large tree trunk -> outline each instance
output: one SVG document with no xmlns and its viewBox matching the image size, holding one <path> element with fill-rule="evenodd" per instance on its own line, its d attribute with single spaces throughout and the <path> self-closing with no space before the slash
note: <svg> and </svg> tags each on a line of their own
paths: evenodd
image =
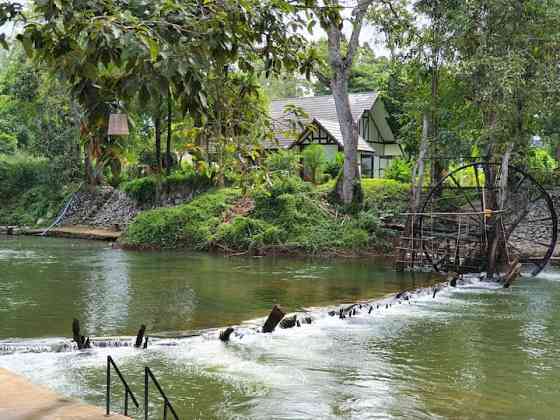
<svg viewBox="0 0 560 420">
<path fill-rule="evenodd" d="M 347 81 L 343 75 L 340 75 L 332 79 L 331 85 L 336 107 L 338 119 L 344 141 L 344 163 L 341 184 L 339 191 L 339 197 L 345 205 L 351 205 L 355 199 L 355 189 L 360 187 L 360 175 L 358 165 L 358 128 L 353 119 L 347 89 Z"/>
<path fill-rule="evenodd" d="M 327 34 L 328 44 L 329 63 L 332 74 L 329 78 L 318 72 L 319 79 L 331 88 L 335 102 L 338 119 L 344 143 L 344 152 L 345 158 L 342 175 L 337 182 L 336 191 L 339 198 L 344 204 L 348 205 L 361 200 L 361 193 L 360 174 L 358 166 L 358 127 L 352 116 L 348 93 L 348 83 L 355 53 L 358 47 L 363 21 L 373 0 L 365 0 L 358 3 L 352 10 L 352 32 L 347 41 L 346 53 L 343 54 L 342 42 L 345 38 L 343 33 L 342 16 L 336 16 L 336 12 L 325 14 L 323 9 L 317 13 L 320 19 L 321 25 Z M 332 6 L 341 5 L 339 1 L 326 2 Z"/>
</svg>

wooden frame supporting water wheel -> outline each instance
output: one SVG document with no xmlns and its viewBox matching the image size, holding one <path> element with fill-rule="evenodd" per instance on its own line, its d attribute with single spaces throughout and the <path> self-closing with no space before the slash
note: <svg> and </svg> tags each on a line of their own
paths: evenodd
<svg viewBox="0 0 560 420">
<path fill-rule="evenodd" d="M 490 277 L 504 271 L 514 263 L 522 263 L 524 273 L 535 276 L 544 269 L 552 256 L 556 246 L 558 222 L 552 199 L 543 187 L 532 177 L 521 169 L 511 166 L 504 171 L 501 164 L 480 162 L 463 166 L 451 172 L 429 191 L 419 212 L 406 214 L 410 219 L 409 228 L 401 238 L 399 265 L 414 270 L 433 270 L 444 273 L 448 272 L 469 273 L 487 272 Z"/>
</svg>

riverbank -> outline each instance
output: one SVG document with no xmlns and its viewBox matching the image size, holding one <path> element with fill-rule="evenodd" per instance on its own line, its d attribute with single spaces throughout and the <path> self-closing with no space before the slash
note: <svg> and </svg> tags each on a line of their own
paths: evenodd
<svg viewBox="0 0 560 420">
<path fill-rule="evenodd" d="M 189 203 L 177 206 L 140 212 L 126 230 L 119 242 L 125 249 L 184 249 L 200 251 L 217 251 L 232 255 L 248 254 L 253 255 L 296 255 L 349 257 L 378 255 L 390 253 L 399 232 L 387 227 L 383 221 L 396 218 L 404 210 L 409 186 L 390 180 L 364 180 L 364 205 L 352 212 L 347 212 L 327 198 L 332 185 L 317 188 L 295 177 L 275 180 L 267 189 L 261 189 L 244 194 L 239 189 L 229 188 L 215 189 L 201 194 Z"/>
<path fill-rule="evenodd" d="M 109 418 L 117 420 L 124 420 L 130 418 L 121 415 L 113 414 L 106 416 L 103 409 L 64 397 L 52 391 L 46 387 L 37 385 L 18 375 L 5 369 L 0 368 L 0 417 L 4 420 L 34 419 L 53 420 L 57 419 L 100 420 Z"/>
</svg>

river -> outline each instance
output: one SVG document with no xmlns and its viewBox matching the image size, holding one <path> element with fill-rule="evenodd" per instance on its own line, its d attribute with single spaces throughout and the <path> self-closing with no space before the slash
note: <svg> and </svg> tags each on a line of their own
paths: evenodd
<svg viewBox="0 0 560 420">
<path fill-rule="evenodd" d="M 104 406 L 106 355 L 112 355 L 142 402 L 143 366 L 151 367 L 182 419 L 248 418 L 253 419 L 333 419 L 337 418 L 430 419 L 478 418 L 483 419 L 548 419 L 560 417 L 560 314 L 560 273 L 550 269 L 536 278 L 524 278 L 509 289 L 500 289 L 491 284 L 481 283 L 442 291 L 433 300 L 431 296 L 343 320 L 325 314 L 342 303 L 382 297 L 400 290 L 429 284 L 435 280 L 430 274 L 395 274 L 388 261 L 287 259 L 283 258 L 228 258 L 206 254 L 125 252 L 97 242 L 44 238 L 0 237 L 0 365 L 47 385 L 65 395 Z M 71 335 L 72 317 L 81 320 L 82 330 L 92 336 L 133 336 L 143 322 L 148 326 L 148 334 L 166 333 L 172 337 L 194 330 L 203 332 L 200 336 L 178 339 L 152 339 L 146 351 L 128 347 L 56 352 L 57 346 Z M 225 344 L 216 339 L 216 329 L 231 325 L 258 326 L 275 302 L 289 311 L 308 309 L 315 319 L 313 324 L 265 335 L 248 333 Z M 154 391 L 150 399 L 152 418 L 161 418 L 161 402 Z M 122 389 L 114 379 L 114 411 L 122 407 Z M 140 419 L 142 411 L 134 409 L 131 414 Z"/>
</svg>

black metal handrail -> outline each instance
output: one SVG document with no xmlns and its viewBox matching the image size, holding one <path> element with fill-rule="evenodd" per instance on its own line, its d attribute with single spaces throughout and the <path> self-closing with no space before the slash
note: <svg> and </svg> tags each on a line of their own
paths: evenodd
<svg viewBox="0 0 560 420">
<path fill-rule="evenodd" d="M 112 365 L 119 377 L 125 388 L 125 392 L 124 415 L 127 416 L 128 414 L 128 396 L 130 395 L 134 404 L 138 409 L 139 405 L 134 395 L 120 371 L 111 356 L 107 356 L 107 382 L 106 405 L 106 415 L 109 416 L 110 414 L 110 406 L 111 402 L 110 398 L 111 384 L 111 365 Z"/>
<path fill-rule="evenodd" d="M 149 402 L 149 379 L 150 377 L 164 400 L 164 408 L 163 419 L 166 420 L 167 418 L 167 413 L 168 407 L 176 420 L 180 420 L 166 395 L 155 377 L 149 367 L 145 367 L 145 376 L 144 380 L 145 384 L 144 393 L 144 408 L 145 420 L 148 420 Z"/>
</svg>

